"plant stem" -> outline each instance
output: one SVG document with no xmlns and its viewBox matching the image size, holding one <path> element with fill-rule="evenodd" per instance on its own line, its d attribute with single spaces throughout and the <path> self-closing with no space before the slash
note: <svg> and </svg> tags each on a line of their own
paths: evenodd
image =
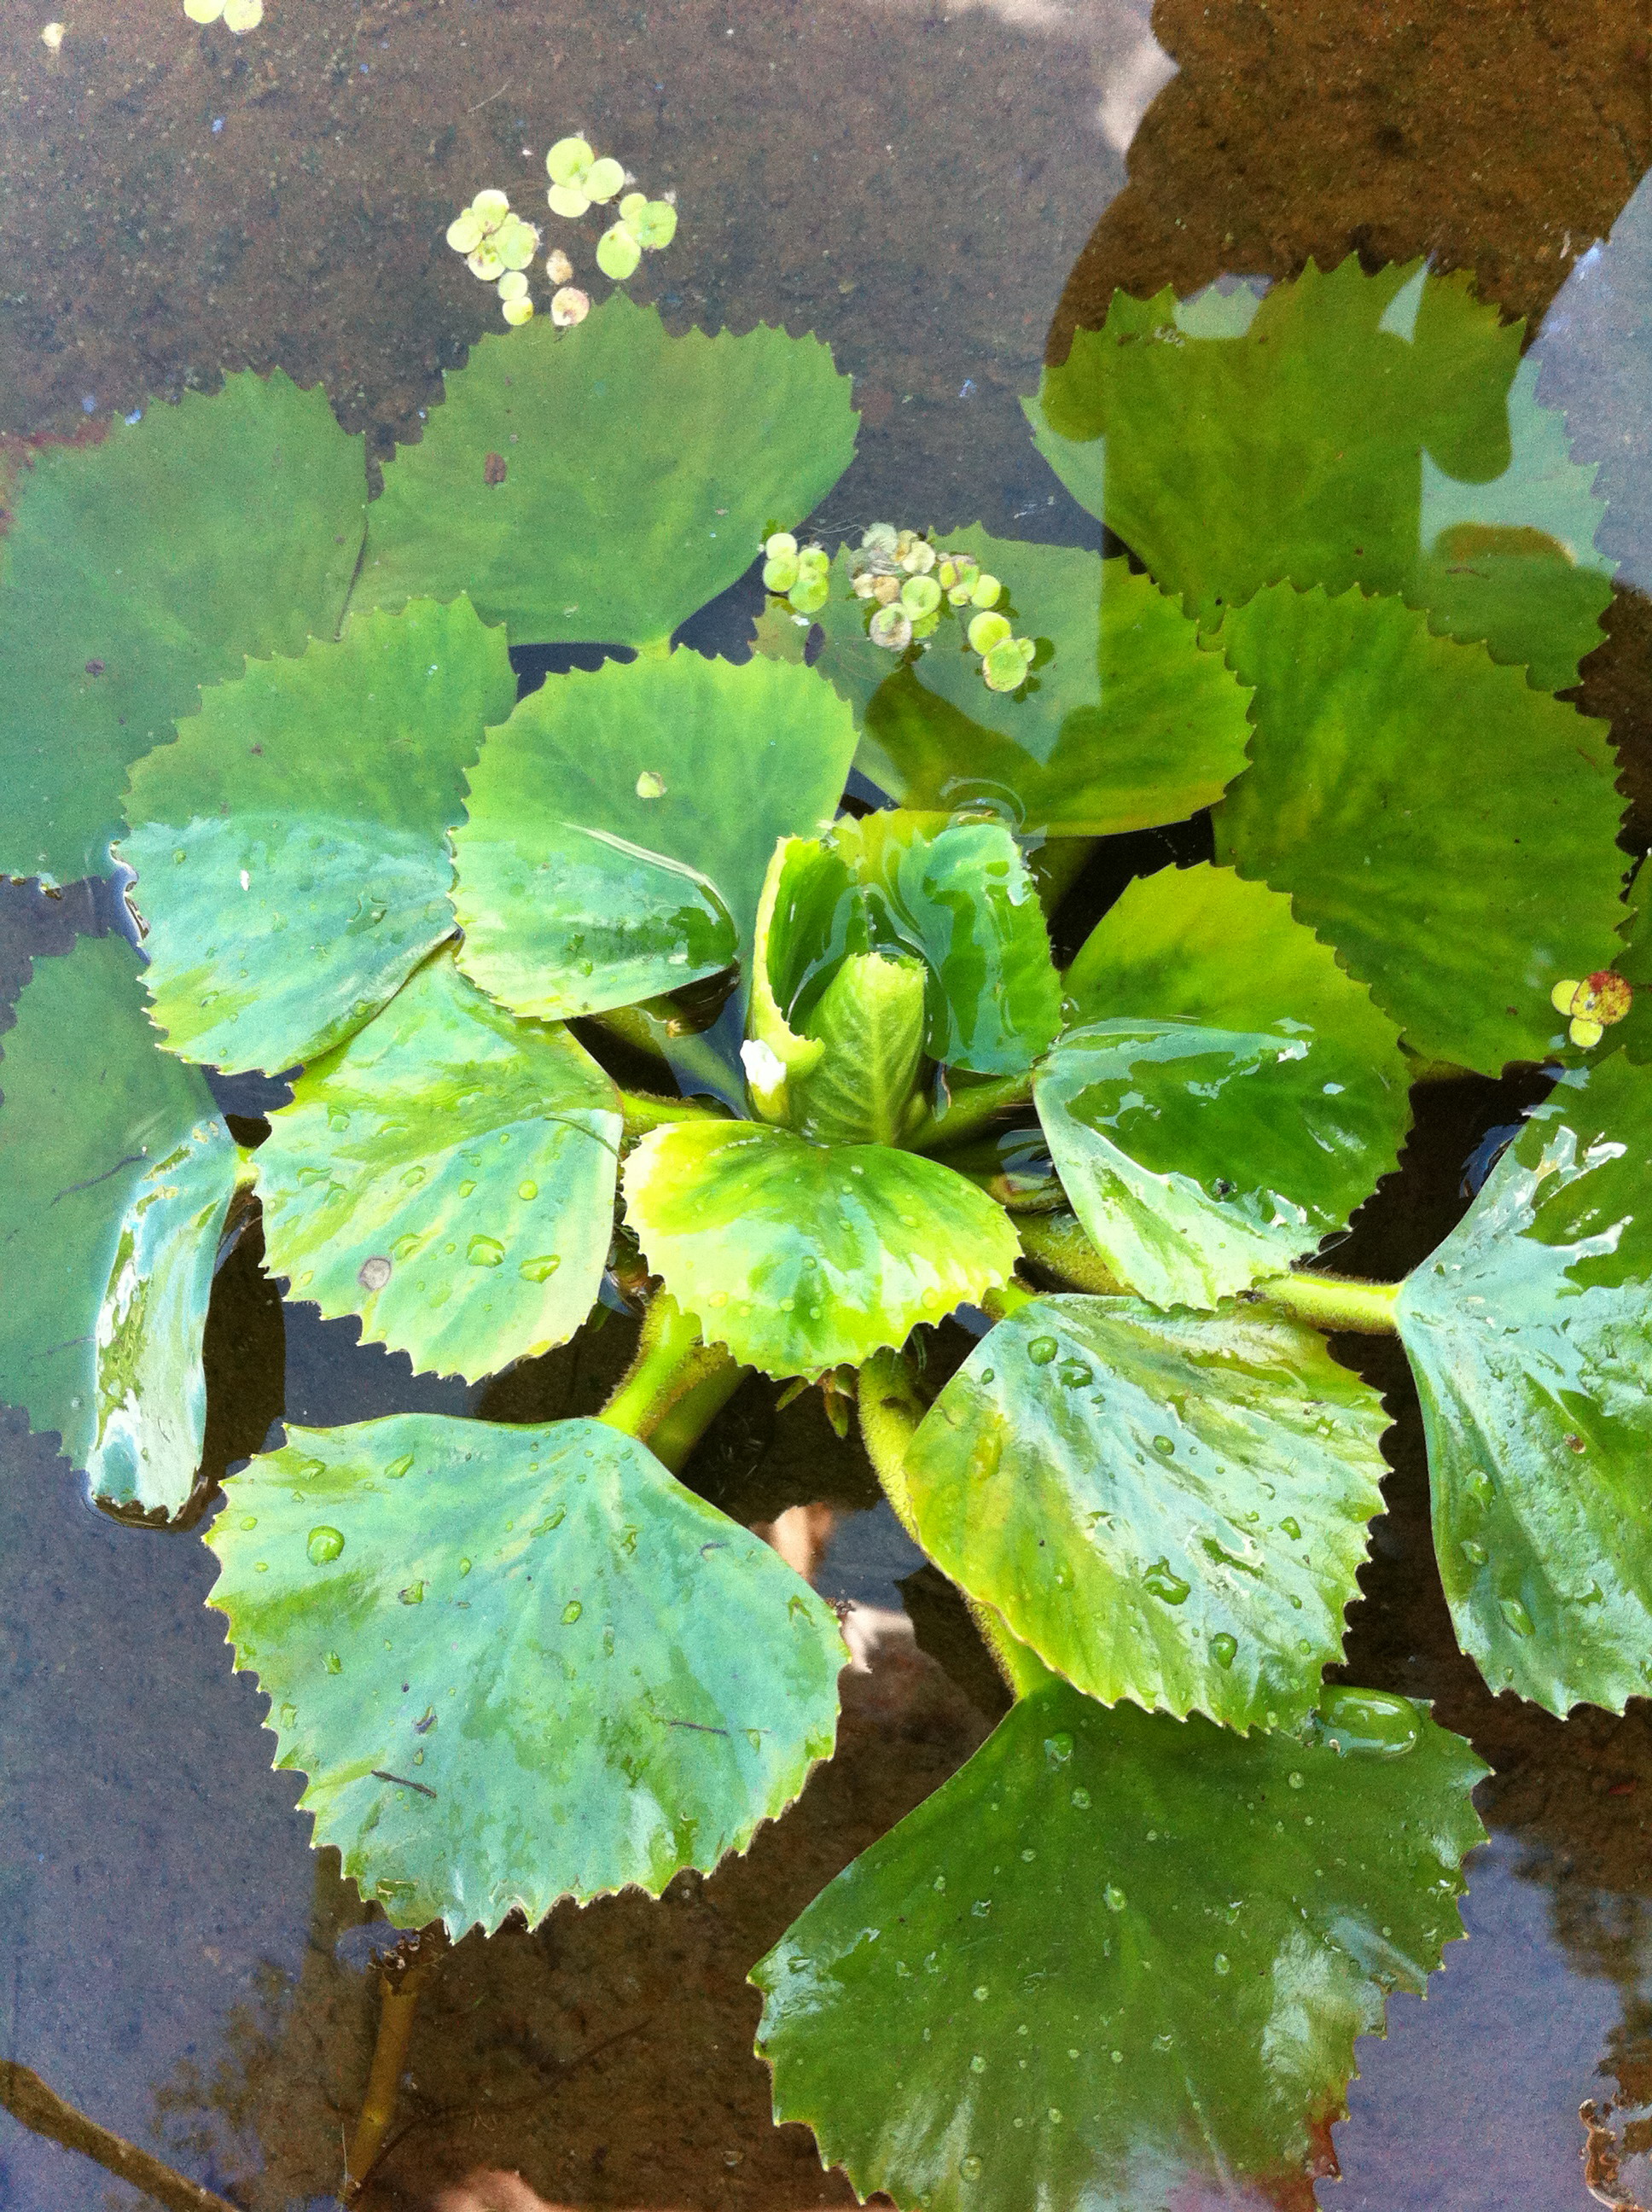
<svg viewBox="0 0 1652 2212">
<path fill-rule="evenodd" d="M 703 1344 L 697 1317 L 683 1313 L 669 1294 L 660 1291 L 652 1299 L 644 1320 L 636 1357 L 598 1417 L 602 1422 L 645 1442 L 673 1473 L 680 1467 L 708 1425 L 734 1391 L 746 1371 L 723 1346 Z"/>
<path fill-rule="evenodd" d="M 1328 1331 L 1391 1335 L 1396 1334 L 1395 1304 L 1401 1285 L 1327 1276 L 1303 1271 L 1257 1283 L 1249 1296 L 1276 1307 L 1311 1325 Z"/>
<path fill-rule="evenodd" d="M 32 2132 L 82 2154 L 173 2212 L 235 2212 L 228 2201 L 106 2130 L 59 2097 L 33 2069 L 11 2060 L 0 2060 L 0 2104 Z"/>
<path fill-rule="evenodd" d="M 958 1143 L 1004 1113 L 1028 1103 L 1031 1096 L 1031 1073 L 999 1078 L 969 1088 L 951 1101 L 938 1116 L 932 1109 L 903 1141 L 907 1149 L 929 1153 Z"/>
<path fill-rule="evenodd" d="M 676 1032 L 663 1018 L 642 1005 L 607 1010 L 588 1018 L 634 1049 L 668 1063 L 675 1071 L 706 1083 L 708 1090 L 720 1097 L 728 1090 L 732 1077 L 711 1046 L 701 1036 L 691 1031 Z"/>
<path fill-rule="evenodd" d="M 927 1410 L 918 1394 L 912 1366 L 901 1352 L 886 1347 L 875 1352 L 859 1369 L 858 1401 L 861 1432 L 867 1454 L 894 1512 L 909 1537 L 922 1548 L 905 1473 L 905 1460 L 913 1434 Z M 1037 1655 L 1014 1636 L 995 1609 L 963 1593 L 966 1606 L 1010 1689 L 1017 1698 L 1026 1696 L 1054 1678 Z"/>
<path fill-rule="evenodd" d="M 1077 1288 L 1098 1295 L 1117 1295 L 1125 1289 L 1114 1278 L 1072 1212 L 1059 1212 L 1014 1217 L 1015 1225 L 1025 1255 L 1036 1264 Z"/>
<path fill-rule="evenodd" d="M 376 2160 L 394 2118 L 400 2079 L 404 2065 L 421 1989 L 430 1967 L 410 1966 L 392 1979 L 380 1975 L 380 2015 L 365 2094 L 346 2156 L 347 2188 L 359 2187 Z"/>
<path fill-rule="evenodd" d="M 630 1141 L 654 1128 L 670 1124 L 703 1120 L 720 1120 L 726 1118 L 720 1109 L 700 1098 L 671 1097 L 621 1089 L 617 1093 L 624 1121 L 624 1137 Z"/>
</svg>

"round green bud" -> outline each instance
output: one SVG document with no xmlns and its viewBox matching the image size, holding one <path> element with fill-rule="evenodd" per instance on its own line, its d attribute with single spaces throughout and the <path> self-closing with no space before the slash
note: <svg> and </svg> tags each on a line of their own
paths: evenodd
<svg viewBox="0 0 1652 2212">
<path fill-rule="evenodd" d="M 461 254 L 468 255 L 479 246 L 484 234 L 483 224 L 472 209 L 465 209 L 449 226 L 446 234 L 446 242 L 452 249 Z"/>
<path fill-rule="evenodd" d="M 588 295 L 579 288 L 566 284 L 556 291 L 550 302 L 551 319 L 555 326 L 564 329 L 577 325 L 589 313 L 591 303 Z"/>
<path fill-rule="evenodd" d="M 806 577 L 824 578 L 829 574 L 830 560 L 824 549 L 816 543 L 800 550 L 798 557 L 800 574 Z"/>
<path fill-rule="evenodd" d="M 903 553 L 899 556 L 899 565 L 910 574 L 926 575 L 935 568 L 938 558 L 935 548 L 925 539 L 915 537 Z"/>
<path fill-rule="evenodd" d="M 555 215 L 568 219 L 577 219 L 586 212 L 591 204 L 588 196 L 577 186 L 556 185 L 551 187 L 547 196 L 549 207 Z"/>
<path fill-rule="evenodd" d="M 972 586 L 967 582 L 961 582 L 954 586 L 945 592 L 949 603 L 955 606 L 962 606 L 971 603 Z"/>
<path fill-rule="evenodd" d="M 983 657 L 982 675 L 987 688 L 997 692 L 1012 692 L 1023 682 L 1028 672 L 1028 660 L 1022 652 L 1020 641 L 1006 639 L 994 645 Z"/>
<path fill-rule="evenodd" d="M 764 564 L 762 580 L 766 589 L 773 592 L 786 593 L 790 592 L 799 579 L 799 565 L 795 554 L 781 554 L 770 556 Z"/>
<path fill-rule="evenodd" d="M 1014 641 L 1025 662 L 1029 668 L 1036 657 L 1036 644 L 1035 640 L 1023 637 Z"/>
<path fill-rule="evenodd" d="M 497 289 L 500 299 L 506 301 L 526 296 L 529 289 L 529 281 L 525 273 L 519 270 L 512 270 L 498 281 Z"/>
<path fill-rule="evenodd" d="M 621 198 L 616 211 L 619 218 L 635 229 L 647 204 L 647 196 L 640 191 L 631 191 Z"/>
<path fill-rule="evenodd" d="M 601 204 L 610 201 L 623 189 L 625 180 L 625 173 L 621 164 L 611 158 L 604 157 L 593 162 L 582 181 L 585 192 L 592 202 Z"/>
<path fill-rule="evenodd" d="M 531 298 L 522 296 L 505 301 L 501 311 L 507 323 L 514 325 L 520 325 L 531 319 L 535 312 Z"/>
<path fill-rule="evenodd" d="M 641 248 L 633 233 L 623 223 L 616 222 L 599 239 L 596 250 L 596 258 L 601 272 L 616 283 L 623 283 L 634 273 L 641 259 Z"/>
<path fill-rule="evenodd" d="M 471 210 L 477 217 L 485 231 L 495 229 L 510 211 L 508 197 L 504 191 L 494 187 L 479 191 L 472 201 Z"/>
<path fill-rule="evenodd" d="M 800 615 L 811 616 L 825 605 L 829 595 L 829 584 L 827 577 L 801 575 L 788 592 L 788 602 L 795 612 Z"/>
<path fill-rule="evenodd" d="M 646 251 L 658 251 L 668 246 L 674 238 L 677 225 L 677 214 L 675 206 L 667 200 L 652 200 L 645 203 L 640 213 L 628 219 Z"/>
<path fill-rule="evenodd" d="M 892 652 L 902 652 L 912 640 L 912 623 L 898 603 L 882 606 L 872 619 L 868 633 L 872 643 Z"/>
<path fill-rule="evenodd" d="M 995 606 L 1001 594 L 1002 586 L 999 580 L 989 574 L 982 573 L 975 579 L 971 593 L 972 603 L 978 608 L 987 609 Z"/>
<path fill-rule="evenodd" d="M 908 578 L 901 589 L 901 603 L 908 613 L 914 621 L 935 612 L 941 602 L 942 594 L 939 586 L 931 574 L 915 574 Z"/>
<path fill-rule="evenodd" d="M 578 184 L 586 176 L 594 160 L 593 150 L 586 141 L 576 135 L 559 139 L 549 150 L 546 158 L 547 173 L 554 184 L 563 185 Z"/>
<path fill-rule="evenodd" d="M 507 270 L 513 271 L 525 270 L 531 265 L 538 249 L 539 235 L 532 227 L 513 216 L 502 225 L 495 238 L 494 243 Z"/>
<path fill-rule="evenodd" d="M 776 560 L 787 556 L 796 556 L 799 551 L 798 540 L 791 532 L 779 531 L 770 534 L 764 542 L 762 550 L 769 559 Z"/>
<path fill-rule="evenodd" d="M 968 625 L 967 638 L 972 650 L 984 655 L 991 652 L 1011 636 L 1011 625 L 1006 618 L 996 613 L 983 612 L 976 614 Z"/>
</svg>

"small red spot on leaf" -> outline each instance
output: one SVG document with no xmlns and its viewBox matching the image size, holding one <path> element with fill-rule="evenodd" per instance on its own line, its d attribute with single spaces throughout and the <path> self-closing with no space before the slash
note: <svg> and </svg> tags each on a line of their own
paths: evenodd
<svg viewBox="0 0 1652 2212">
<path fill-rule="evenodd" d="M 504 457 L 496 452 L 489 452 L 485 457 L 483 474 L 484 483 L 490 487 L 503 483 L 507 478 L 507 464 Z"/>
<path fill-rule="evenodd" d="M 105 672 L 105 664 L 101 659 L 94 658 L 89 659 L 84 664 L 85 672 L 88 676 L 94 678 L 100 676 Z"/>
</svg>

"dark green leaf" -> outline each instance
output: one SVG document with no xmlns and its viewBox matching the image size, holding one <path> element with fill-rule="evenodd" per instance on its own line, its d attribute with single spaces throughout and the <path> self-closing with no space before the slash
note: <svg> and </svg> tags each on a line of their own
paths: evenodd
<svg viewBox="0 0 1652 2212">
<path fill-rule="evenodd" d="M 622 1121 L 612 1083 L 565 1030 L 515 1019 L 459 975 L 446 949 L 419 970 L 373 1022 L 307 1071 L 256 1157 L 270 1266 L 325 1316 L 361 1315 L 364 1339 L 409 1352 L 415 1366 L 477 1378 L 568 1339 L 591 1311 L 608 1253 Z"/>
<path fill-rule="evenodd" d="M 555 678 L 521 702 L 503 728 L 493 732 L 472 775 L 468 819 L 454 837 L 457 907 L 466 933 L 460 962 L 476 981 L 520 1012 L 562 1012 L 624 1004 L 672 988 L 738 959 L 748 977 L 762 880 L 778 837 L 815 832 L 835 809 L 853 751 L 852 720 L 829 685 L 805 667 L 757 658 L 742 666 L 682 650 Z M 682 921 L 639 947 L 625 925 L 653 890 L 659 895 L 650 918 L 676 913 Z M 571 880 L 563 873 L 572 842 L 583 842 L 600 865 Z M 707 884 L 732 921 L 714 927 Z M 610 975 L 598 964 L 615 949 L 626 956 Z"/>
<path fill-rule="evenodd" d="M 919 1321 L 932 1322 L 1009 1279 L 1020 1249 L 1006 1215 L 980 1191 L 935 1160 L 879 1145 L 821 1146 L 784 1129 L 747 1122 L 702 1121 L 657 1129 L 644 1137 L 624 1164 L 625 1211 L 649 1263 L 682 1307 L 699 1316 L 708 1340 L 726 1343 L 737 1358 L 780 1375 L 814 1374 L 902 1340 Z"/>
<path fill-rule="evenodd" d="M 536 1924 L 563 1894 L 583 1900 L 635 1885 L 654 1895 L 684 1866 L 708 1871 L 799 1794 L 814 1761 L 832 1752 L 842 1644 L 831 1612 L 769 1547 L 678 1485 L 635 1438 L 588 1419 L 514 1428 L 411 1413 L 333 1430 L 291 1429 L 288 1444 L 226 1483 L 227 1505 L 208 1538 L 222 1566 L 210 1601 L 228 1615 L 238 1665 L 258 1671 L 281 1747 L 276 1764 L 310 1777 L 301 1806 L 395 1925 L 495 1929 L 513 1908 Z"/>
<path fill-rule="evenodd" d="M 1309 929 L 1292 918 L 1289 899 L 1225 870 L 1202 866 L 1137 879 L 1102 920 L 1066 972 L 1066 991 L 1088 1024 L 1066 1034 L 1039 1073 L 1034 1096 L 1069 1199 L 1113 1274 L 1155 1304 L 1208 1306 L 1286 1267 L 1339 1227 L 1393 1166 L 1409 1120 L 1407 1074 L 1392 1026 Z"/>
<path fill-rule="evenodd" d="M 1436 1553 L 1457 1635 L 1496 1692 L 1508 1687 L 1561 1715 L 1581 1701 L 1621 1711 L 1627 1699 L 1652 1689 L 1652 1546 L 1644 1532 L 1646 1471 L 1652 1438 L 1652 1078 L 1618 1054 L 1564 1082 L 1494 1169 L 1463 1222 L 1401 1288 L 1395 1312 L 1422 1398 L 1430 1459 Z"/>
<path fill-rule="evenodd" d="M 0 1178 L 0 1394 L 27 1410 L 38 1432 L 58 1431 L 64 1455 L 116 1501 L 173 1511 L 189 1496 L 198 1468 L 205 1401 L 198 1358 L 214 1256 L 235 1176 L 236 1158 L 202 1076 L 159 1052 L 143 1012 L 136 957 L 122 939 L 81 939 L 67 956 L 37 962 L 4 1043 L 0 1138 L 9 1168 Z"/>
<path fill-rule="evenodd" d="M 831 487 L 852 459 L 856 424 L 848 378 L 837 373 L 823 343 L 762 326 L 744 334 L 668 336 L 657 313 L 616 294 L 566 335 L 544 320 L 480 341 L 465 367 L 447 374 L 446 402 L 432 412 L 419 444 L 401 449 L 385 471 L 385 493 L 371 511 L 367 550 L 355 604 L 395 607 L 412 596 L 469 593 L 487 619 L 506 623 L 513 644 L 555 640 L 640 645 L 665 639 L 689 615 L 736 580 L 755 558 L 765 524 L 800 520 Z"/>
<path fill-rule="evenodd" d="M 462 810 L 462 770 L 475 757 L 484 725 L 507 714 L 516 691 L 502 630 L 484 627 L 465 600 L 351 618 L 339 643 L 313 642 L 301 658 L 251 663 L 243 680 L 210 689 L 174 744 L 159 748 L 132 770 L 123 855 L 138 872 L 135 896 L 149 925 L 148 985 L 169 1051 L 228 1069 L 281 1071 L 324 1053 L 367 1022 L 455 925 L 446 895 L 452 872 L 444 834 Z"/>
<path fill-rule="evenodd" d="M 863 2198 L 876 2189 L 932 2212 L 1123 2212 L 1212 2202 L 1311 2205 L 1315 2160 L 1353 2069 L 1355 2037 L 1382 2030 L 1385 1998 L 1395 1988 L 1420 1993 L 1446 1942 L 1458 1936 L 1461 1858 L 1484 1836 L 1468 1794 L 1483 1769 L 1466 1745 L 1403 1698 L 1333 1690 L 1308 1738 L 1239 1739 L 1209 1727 L 1104 1709 L 1057 1685 L 1014 1707 L 965 1767 L 836 1878 L 752 1973 L 767 1998 L 757 2045 L 774 2068 L 776 2118 L 805 2123 Z"/>
<path fill-rule="evenodd" d="M 321 388 L 303 392 L 279 369 L 267 377 L 233 374 L 215 397 L 186 392 L 178 404 L 153 404 L 137 423 L 114 422 L 100 442 L 41 446 L 20 472 L 4 538 L 0 621 L 5 636 L 0 686 L 0 772 L 10 824 L 0 868 L 68 880 L 107 870 L 109 841 L 120 834 L 120 796 L 129 763 L 172 738 L 173 720 L 196 712 L 200 686 L 240 675 L 244 657 L 301 653 L 308 636 L 334 635 L 361 548 L 366 501 L 361 439 L 340 430 Z"/>
<path fill-rule="evenodd" d="M 1254 691 L 1251 765 L 1216 813 L 1218 857 L 1291 895 L 1297 915 L 1327 940 L 1419 1053 L 1496 1075 L 1509 1060 L 1540 1060 L 1558 1042 L 1564 1026 L 1549 1001 L 1553 983 L 1606 965 L 1613 951 L 1622 859 L 1613 846 L 1620 810 L 1606 726 L 1528 687 L 1515 672 L 1493 665 L 1483 650 L 1432 636 L 1424 617 L 1393 600 L 1298 592 L 1281 585 L 1229 614 L 1221 635 L 1230 659 Z"/>
<path fill-rule="evenodd" d="M 937 1564 L 969 1593 L 993 1607 L 1048 1665 L 1105 1703 L 1125 1698 L 1181 1717 L 1195 1711 L 1240 1728 L 1294 1722 L 1318 1697 L 1321 1668 L 1341 1656 L 1344 1613 L 1366 1551 L 1366 1524 L 1381 1506 L 1382 1411 L 1374 1392 L 1331 1359 L 1315 1331 L 1229 1308 L 1218 1316 L 1159 1315 L 1130 1299 L 1066 1296 L 1037 1299 L 993 1328 L 943 1390 L 916 1433 L 905 1467 L 920 1540 Z"/>
<path fill-rule="evenodd" d="M 805 1136 L 827 1144 L 897 1144 L 912 1115 L 924 1054 L 926 971 L 916 960 L 872 952 L 851 954 L 839 965 L 808 1020 L 809 1038 L 822 1048 L 819 1063 L 793 1074 L 786 1091 L 787 1120 Z"/>
</svg>

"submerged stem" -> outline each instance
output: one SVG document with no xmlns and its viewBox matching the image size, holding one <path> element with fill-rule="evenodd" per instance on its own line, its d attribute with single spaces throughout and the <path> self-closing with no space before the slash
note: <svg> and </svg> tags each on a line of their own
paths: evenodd
<svg viewBox="0 0 1652 2212">
<path fill-rule="evenodd" d="M 14 2060 L 0 2060 L 0 2105 L 34 2134 L 81 2154 L 173 2212 L 235 2212 L 227 2200 L 106 2129 L 58 2096 L 36 2072 Z"/>
<path fill-rule="evenodd" d="M 1014 1216 L 1014 1223 L 1024 1254 L 1033 1262 L 1076 1288 L 1096 1294 L 1117 1295 L 1126 1289 L 1113 1275 L 1072 1212 Z"/>
<path fill-rule="evenodd" d="M 1401 1284 L 1327 1276 L 1303 1272 L 1270 1279 L 1256 1285 L 1249 1296 L 1286 1311 L 1294 1317 L 1326 1330 L 1376 1334 L 1396 1334 L 1395 1304 Z"/>
<path fill-rule="evenodd" d="M 1028 1103 L 1031 1099 L 1032 1073 L 1029 1072 L 991 1080 L 969 1088 L 951 1099 L 938 1115 L 932 1109 L 903 1140 L 906 1148 L 929 1153 L 957 1144 L 1003 1114 Z"/>
<path fill-rule="evenodd" d="M 745 1371 L 724 1346 L 703 1344 L 698 1318 L 683 1313 L 669 1294 L 661 1291 L 652 1299 L 644 1320 L 636 1357 L 598 1419 L 646 1443 L 672 1473 L 680 1468 L 707 1425 L 737 1388 Z"/>
<path fill-rule="evenodd" d="M 618 1091 L 619 1104 L 623 1115 L 625 1139 L 632 1140 L 651 1130 L 669 1124 L 695 1121 L 726 1119 L 721 1109 L 699 1097 L 670 1097 L 647 1092 L 630 1091 L 622 1088 Z"/>
<path fill-rule="evenodd" d="M 347 2187 L 359 2187 L 376 2160 L 394 2119 L 399 2083 L 405 2061 L 421 1989 L 431 1969 L 428 1966 L 408 1966 L 393 1978 L 380 1976 L 381 2008 L 366 2092 L 346 2157 Z"/>
</svg>

